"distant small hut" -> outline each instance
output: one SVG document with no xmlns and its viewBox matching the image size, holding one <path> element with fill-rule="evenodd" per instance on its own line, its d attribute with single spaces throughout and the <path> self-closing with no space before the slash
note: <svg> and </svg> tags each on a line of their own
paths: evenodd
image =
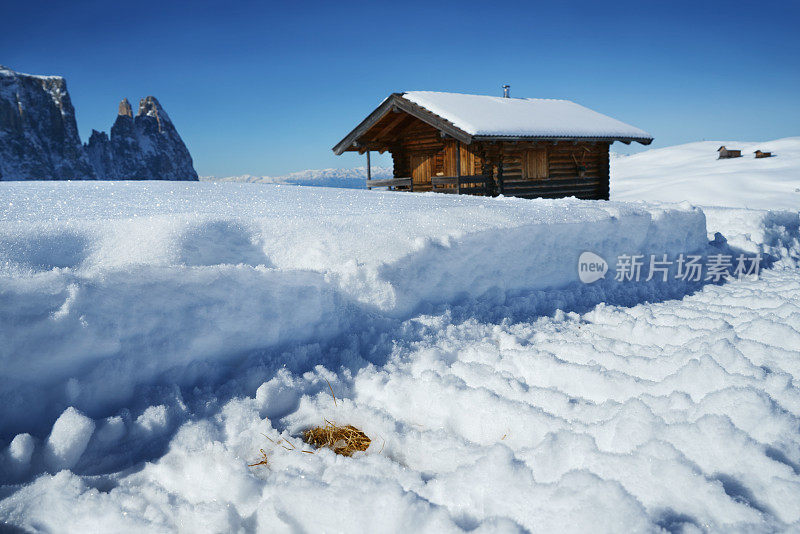
<svg viewBox="0 0 800 534">
<path fill-rule="evenodd" d="M 771 152 L 765 152 L 760 150 L 756 150 L 755 153 L 755 158 L 766 158 L 771 157 L 773 156 Z"/>
<path fill-rule="evenodd" d="M 741 150 L 735 149 L 728 149 L 724 146 L 721 146 L 718 150 L 719 155 L 717 159 L 726 159 L 742 157 Z"/>
<path fill-rule="evenodd" d="M 391 152 L 395 172 L 392 179 L 372 180 L 368 169 L 367 188 L 384 187 L 406 191 L 431 191 L 460 194 L 555 198 L 571 196 L 587 199 L 609 199 L 609 147 L 614 142 L 650 144 L 654 138 L 644 131 L 566 100 L 510 98 L 507 89 L 504 97 L 422 91 L 392 94 L 332 149 L 336 155 L 352 150 L 366 154 L 370 170 L 370 151 Z"/>
</svg>

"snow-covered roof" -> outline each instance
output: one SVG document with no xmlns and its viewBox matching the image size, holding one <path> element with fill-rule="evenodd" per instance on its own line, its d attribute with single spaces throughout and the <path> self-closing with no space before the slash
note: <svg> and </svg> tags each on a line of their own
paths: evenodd
<svg viewBox="0 0 800 534">
<path fill-rule="evenodd" d="M 653 137 L 645 131 L 592 110 L 568 100 L 525 98 L 511 98 L 466 94 L 425 91 L 412 91 L 401 94 L 403 98 L 418 105 L 450 122 L 456 127 L 473 136 L 547 137 L 625 138 L 650 142 Z"/>
<path fill-rule="evenodd" d="M 443 134 L 470 144 L 475 137 L 479 140 L 492 138 L 566 140 L 575 139 L 651 143 L 654 138 L 645 131 L 567 100 L 495 97 L 491 96 L 425 91 L 411 91 L 391 94 L 365 119 L 333 148 L 335 154 L 341 154 L 345 151 L 358 149 L 361 138 L 383 118 L 393 111 L 403 111 L 439 129 Z"/>
</svg>

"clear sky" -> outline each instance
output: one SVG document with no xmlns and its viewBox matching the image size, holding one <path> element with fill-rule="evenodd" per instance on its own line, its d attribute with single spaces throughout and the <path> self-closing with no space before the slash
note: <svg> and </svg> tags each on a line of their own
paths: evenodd
<svg viewBox="0 0 800 534">
<path fill-rule="evenodd" d="M 501 95 L 501 84 L 511 83 L 512 96 L 566 98 L 649 131 L 656 147 L 705 139 L 758 141 L 800 134 L 800 2 L 546 2 L 524 1 L 356 3 L 248 2 L 52 2 L 8 0 L 0 7 L 0 63 L 22 72 L 65 75 L 84 141 L 93 129 L 108 130 L 116 116 L 118 101 L 127 96 L 135 106 L 141 96 L 155 95 L 169 113 L 190 150 L 200 175 L 275 175 L 302 169 L 363 165 L 363 155 L 334 156 L 330 149 L 392 91 L 433 90 Z M 639 150 L 616 143 L 611 149 L 625 153 Z"/>
</svg>

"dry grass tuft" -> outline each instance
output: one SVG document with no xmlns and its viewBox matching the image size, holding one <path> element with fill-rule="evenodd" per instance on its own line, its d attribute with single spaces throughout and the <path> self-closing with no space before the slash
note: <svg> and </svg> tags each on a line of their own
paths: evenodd
<svg viewBox="0 0 800 534">
<path fill-rule="evenodd" d="M 303 432 L 304 441 L 316 448 L 326 447 L 332 450 L 337 454 L 349 457 L 359 451 L 366 451 L 371 443 L 371 439 L 363 432 L 352 425 L 340 426 L 335 423 L 325 419 L 325 427 L 313 427 Z M 261 434 L 275 445 L 279 445 L 286 450 L 311 454 L 316 452 L 299 449 L 290 441 L 279 438 L 277 442 L 265 434 Z M 260 450 L 261 457 L 260 461 L 247 465 L 251 467 L 257 467 L 264 466 L 269 467 L 268 456 L 264 449 Z M 337 400 L 330 382 L 325 379 L 330 389 L 334 404 L 338 406 Z M 384 450 L 382 446 L 378 454 Z"/>
<path fill-rule="evenodd" d="M 352 425 L 340 426 L 325 419 L 325 427 L 314 427 L 303 432 L 304 441 L 315 447 L 327 447 L 334 451 L 334 453 L 350 457 L 354 452 L 367 450 L 372 440 L 363 432 Z"/>
<path fill-rule="evenodd" d="M 260 449 L 260 452 L 262 456 L 262 459 L 258 462 L 252 464 L 248 464 L 249 467 L 266 466 L 268 465 L 268 457 L 264 449 Z"/>
</svg>

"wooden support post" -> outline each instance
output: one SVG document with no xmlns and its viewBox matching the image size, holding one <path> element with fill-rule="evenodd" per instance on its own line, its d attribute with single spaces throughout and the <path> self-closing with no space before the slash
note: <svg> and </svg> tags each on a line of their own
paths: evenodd
<svg viewBox="0 0 800 534">
<path fill-rule="evenodd" d="M 504 190 L 503 167 L 503 159 L 501 155 L 498 161 L 497 176 L 498 188 L 498 192 L 500 195 L 504 194 Z"/>
<path fill-rule="evenodd" d="M 457 189 L 457 194 L 461 195 L 461 142 L 457 140 L 456 143 L 456 159 Z"/>
<path fill-rule="evenodd" d="M 489 162 L 487 156 L 485 149 L 481 154 L 482 166 L 481 170 L 484 180 L 485 196 L 496 196 L 496 189 L 494 181 L 492 166 Z"/>
<path fill-rule="evenodd" d="M 366 169 L 368 185 L 368 190 L 371 190 L 371 187 L 369 187 L 369 183 L 371 180 L 371 168 L 370 151 L 368 150 L 367 149 L 366 154 L 367 169 Z"/>
</svg>

